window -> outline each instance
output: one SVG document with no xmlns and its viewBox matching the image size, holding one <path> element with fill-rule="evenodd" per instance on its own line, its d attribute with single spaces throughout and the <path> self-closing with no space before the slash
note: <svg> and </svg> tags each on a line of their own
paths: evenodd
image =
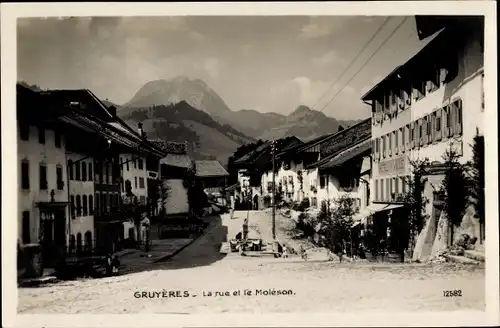
<svg viewBox="0 0 500 328">
<path fill-rule="evenodd" d="M 321 177 L 320 175 L 320 188 L 323 189 L 325 188 L 326 184 L 326 176 L 322 175 Z"/>
<path fill-rule="evenodd" d="M 375 181 L 375 194 L 374 196 L 376 202 L 379 198 L 379 181 L 377 178 Z"/>
<path fill-rule="evenodd" d="M 69 180 L 73 180 L 74 176 L 73 175 L 73 162 L 70 158 L 70 160 L 68 160 L 67 164 L 69 172 Z"/>
<path fill-rule="evenodd" d="M 38 127 L 38 139 L 40 144 L 45 144 L 45 129 L 42 127 Z"/>
<path fill-rule="evenodd" d="M 100 195 L 98 192 L 96 195 L 96 201 L 95 199 L 96 203 L 95 208 L 96 209 L 94 213 L 97 213 L 97 215 L 100 215 L 101 211 Z"/>
<path fill-rule="evenodd" d="M 24 244 L 28 244 L 31 242 L 30 233 L 30 212 L 28 211 L 23 211 L 22 216 L 22 243 Z"/>
<path fill-rule="evenodd" d="M 137 162 L 135 158 L 133 161 L 134 169 L 137 169 Z"/>
<path fill-rule="evenodd" d="M 81 168 L 79 163 L 75 163 L 75 180 L 80 181 L 81 179 L 81 170 L 80 170 Z"/>
<path fill-rule="evenodd" d="M 462 102 L 461 100 L 457 100 L 454 104 L 455 113 L 454 117 L 455 119 L 456 127 L 455 132 L 460 135 L 462 134 L 463 125 L 462 116 Z"/>
<path fill-rule="evenodd" d="M 399 146 L 399 130 L 395 130 L 397 131 L 394 131 L 394 138 L 395 148 L 397 149 Z"/>
<path fill-rule="evenodd" d="M 394 178 L 394 188 L 396 196 L 398 193 L 399 195 L 399 178 Z"/>
<path fill-rule="evenodd" d="M 137 177 L 134 177 L 134 188 L 137 189 L 138 188 Z"/>
<path fill-rule="evenodd" d="M 126 170 L 129 171 L 129 163 L 127 160 L 126 165 Z"/>
<path fill-rule="evenodd" d="M 446 128 L 450 128 L 451 124 L 451 116 L 450 107 L 448 106 L 445 107 L 446 117 Z"/>
<path fill-rule="evenodd" d="M 386 136 L 382 136 L 382 154 L 384 158 L 386 155 Z"/>
<path fill-rule="evenodd" d="M 93 180 L 93 170 L 92 163 L 88 163 L 88 180 L 91 181 Z"/>
<path fill-rule="evenodd" d="M 27 190 L 30 188 L 29 171 L 29 162 L 27 161 L 22 161 L 21 164 L 21 185 L 22 189 Z"/>
<path fill-rule="evenodd" d="M 437 114 L 435 123 L 436 129 L 436 131 L 439 132 L 441 131 L 442 122 L 441 120 L 441 116 L 438 116 Z"/>
<path fill-rule="evenodd" d="M 89 215 L 93 215 L 94 213 L 94 212 L 93 195 L 89 195 L 88 198 L 88 209 Z"/>
<path fill-rule="evenodd" d="M 76 198 L 76 216 L 81 216 L 82 212 L 81 196 L 79 195 L 77 195 Z"/>
<path fill-rule="evenodd" d="M 29 124 L 21 122 L 19 125 L 19 132 L 21 140 L 27 141 L 28 139 L 29 141 L 30 128 Z"/>
<path fill-rule="evenodd" d="M 40 190 L 46 190 L 48 189 L 47 172 L 47 168 L 45 164 L 40 164 L 39 167 L 39 182 Z"/>
<path fill-rule="evenodd" d="M 138 160 L 138 165 L 140 170 L 143 170 L 143 160 L 141 159 Z"/>
<path fill-rule="evenodd" d="M 83 181 L 87 181 L 87 163 L 83 162 L 81 164 L 82 168 L 81 166 L 81 171 L 82 169 L 81 174 L 81 180 Z"/>
<path fill-rule="evenodd" d="M 75 215 L 75 209 L 76 211 L 75 203 L 75 199 L 74 195 L 71 195 L 70 198 L 70 206 L 71 216 L 74 217 Z"/>
<path fill-rule="evenodd" d="M 107 212 L 107 208 L 109 201 L 108 203 L 109 198 L 108 200 L 108 194 L 102 194 L 101 198 L 102 202 L 102 209 L 103 213 L 107 213 L 108 211 Z"/>
<path fill-rule="evenodd" d="M 56 178 L 57 188 L 58 190 L 62 190 L 64 189 L 63 172 L 62 166 L 57 165 L 59 166 L 56 167 Z"/>
<path fill-rule="evenodd" d="M 142 178 L 139 178 L 139 187 L 142 189 L 146 188 L 145 187 L 145 182 L 144 178 L 140 177 Z"/>
<path fill-rule="evenodd" d="M 384 179 L 381 179 L 380 182 L 380 198 L 379 200 L 383 201 L 384 199 Z"/>
<path fill-rule="evenodd" d="M 88 212 L 88 210 L 87 195 L 83 195 L 82 198 L 82 214 L 83 216 L 87 216 Z"/>
<path fill-rule="evenodd" d="M 388 147 L 389 155 L 391 154 L 392 146 L 392 133 L 389 133 L 388 136 Z"/>
<path fill-rule="evenodd" d="M 59 131 L 54 131 L 54 135 L 55 147 L 57 148 L 61 148 L 61 135 Z"/>
<path fill-rule="evenodd" d="M 392 190 L 392 179 L 390 178 L 386 178 L 386 200 L 389 201 L 393 198 L 391 196 Z"/>
</svg>

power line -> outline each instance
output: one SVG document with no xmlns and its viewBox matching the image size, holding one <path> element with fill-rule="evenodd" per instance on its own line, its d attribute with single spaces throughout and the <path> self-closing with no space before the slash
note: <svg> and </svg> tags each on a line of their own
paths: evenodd
<svg viewBox="0 0 500 328">
<path fill-rule="evenodd" d="M 326 105 L 321 108 L 320 112 L 321 112 L 339 95 L 348 85 L 361 71 L 370 61 L 378 52 L 389 40 L 406 21 L 409 17 L 405 17 L 398 25 L 393 31 L 384 41 L 367 60 L 360 68 L 346 83 L 327 103 Z"/>
<path fill-rule="evenodd" d="M 375 38 L 380 32 L 387 24 L 391 18 L 392 17 L 387 17 L 381 25 L 363 47 L 345 69 L 329 87 L 318 99 L 315 104 L 310 109 L 314 109 L 318 103 L 339 81 L 344 75 L 351 67 L 366 49 Z"/>
</svg>

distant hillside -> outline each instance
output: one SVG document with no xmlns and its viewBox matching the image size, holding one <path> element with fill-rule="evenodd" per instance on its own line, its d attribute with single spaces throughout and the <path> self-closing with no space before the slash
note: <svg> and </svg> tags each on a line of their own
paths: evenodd
<svg viewBox="0 0 500 328">
<path fill-rule="evenodd" d="M 255 141 L 254 139 L 247 136 L 228 125 L 221 124 L 212 119 L 210 115 L 191 106 L 185 100 L 174 104 L 144 107 L 138 108 L 127 108 L 126 112 L 121 109 L 118 113 L 130 126 L 136 126 L 138 122 L 143 123 L 143 128 L 146 133 L 154 138 L 160 138 L 166 140 L 180 142 L 187 142 L 193 145 L 195 155 L 196 159 L 218 159 L 221 163 L 226 164 L 228 159 L 238 147 L 246 143 Z"/>
<path fill-rule="evenodd" d="M 340 125 L 344 127 L 354 124 L 354 122 L 342 122 L 327 116 L 320 112 L 311 110 L 305 106 L 300 106 L 293 113 L 288 116 L 272 112 L 262 113 L 252 109 L 247 109 L 232 111 L 220 96 L 202 80 L 180 76 L 167 80 L 157 80 L 148 82 L 120 109 L 121 115 L 127 115 L 130 110 L 157 105 L 166 105 L 179 102 L 183 100 L 193 107 L 207 113 L 216 121 L 224 125 L 228 125 L 248 136 L 256 139 L 260 138 L 268 139 L 294 135 L 302 139 L 308 140 L 323 134 L 337 132 Z"/>
</svg>

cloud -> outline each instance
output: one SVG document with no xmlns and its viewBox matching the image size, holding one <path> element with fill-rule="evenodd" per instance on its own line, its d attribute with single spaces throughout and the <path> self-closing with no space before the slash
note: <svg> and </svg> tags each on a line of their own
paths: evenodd
<svg viewBox="0 0 500 328">
<path fill-rule="evenodd" d="M 215 79 L 218 77 L 219 73 L 219 61 L 215 58 L 209 58 L 204 61 L 203 66 L 206 71 L 211 77 L 211 78 Z"/>
<path fill-rule="evenodd" d="M 330 31 L 329 27 L 325 25 L 321 25 L 317 23 L 308 23 L 301 28 L 299 36 L 299 39 L 313 39 L 322 37 L 330 34 L 331 31 Z"/>
<path fill-rule="evenodd" d="M 345 62 L 344 61 L 338 54 L 336 51 L 332 50 L 318 57 L 313 58 L 312 60 L 314 64 L 322 66 L 322 65 L 326 65 L 330 64 L 334 62 L 341 63 Z"/>
</svg>

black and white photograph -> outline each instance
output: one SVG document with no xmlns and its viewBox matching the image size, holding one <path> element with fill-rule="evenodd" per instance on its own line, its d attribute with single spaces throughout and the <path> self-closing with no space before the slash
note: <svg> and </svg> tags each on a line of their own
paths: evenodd
<svg viewBox="0 0 500 328">
<path fill-rule="evenodd" d="M 435 314 L 464 316 L 469 324 L 499 324 L 497 165 L 496 49 L 495 4 L 474 1 L 474 11 L 450 1 L 404 3 L 399 1 L 347 5 L 344 13 L 341 1 L 322 10 L 284 10 L 293 4 L 256 5 L 255 13 L 243 6 L 202 14 L 187 3 L 178 8 L 151 4 L 135 4 L 136 11 L 121 12 L 118 5 L 78 11 L 60 4 L 68 13 L 15 9 L 16 16 L 2 24 L 2 259 L 9 253 L 11 260 L 2 263 L 4 287 L 8 284 L 13 315 L 46 327 L 58 324 L 57 315 L 177 315 L 180 325 L 198 315 L 217 315 L 213 322 L 196 321 L 196 325 L 224 324 L 218 316 L 242 314 L 254 318 L 245 325 L 255 325 L 258 315 L 291 315 L 273 325 L 294 325 L 293 315 L 356 314 L 350 325 L 377 325 L 382 312 L 389 326 L 391 313 L 412 315 L 415 325 Z M 2 5 L 2 20 L 15 8 Z M 51 324 L 34 319 L 52 314 Z M 173 324 L 159 320 L 137 324 Z M 67 316 L 68 325 L 77 325 L 72 316 Z"/>
</svg>

